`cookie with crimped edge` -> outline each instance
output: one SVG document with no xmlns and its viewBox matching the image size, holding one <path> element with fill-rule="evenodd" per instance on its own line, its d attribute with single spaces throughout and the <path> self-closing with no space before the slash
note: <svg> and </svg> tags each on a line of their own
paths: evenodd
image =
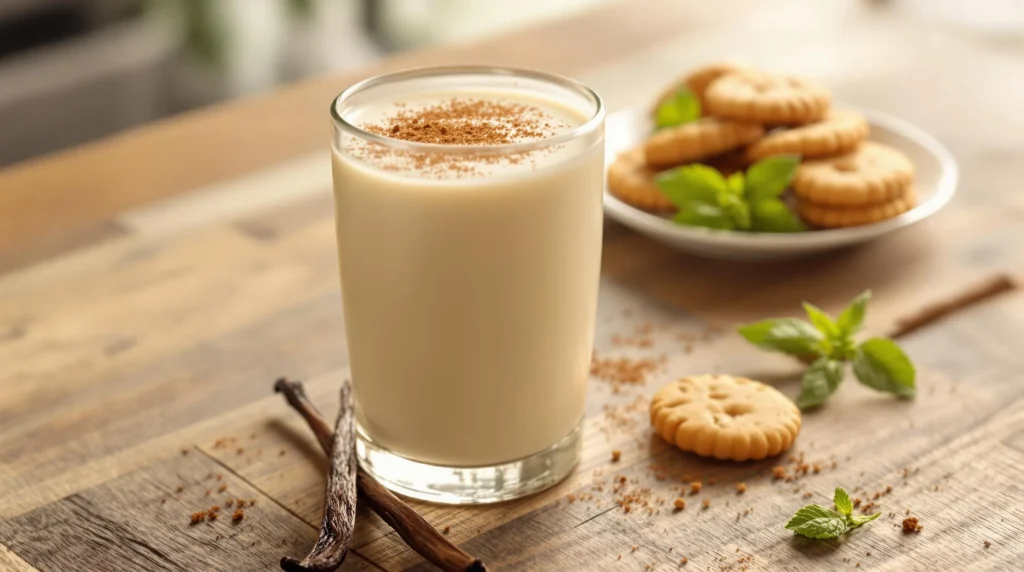
<svg viewBox="0 0 1024 572">
<path fill-rule="evenodd" d="M 821 121 L 791 128 L 771 131 L 766 136 L 752 144 L 745 150 L 745 159 L 751 163 L 773 155 L 786 154 L 797 154 L 806 159 L 842 154 L 850 151 L 867 138 L 870 129 L 866 118 L 858 111 L 843 109 L 832 109 Z"/>
<path fill-rule="evenodd" d="M 649 137 L 643 146 L 648 166 L 657 170 L 661 170 L 712 157 L 753 143 L 765 134 L 762 125 L 705 117 L 692 122 L 659 130 Z"/>
<path fill-rule="evenodd" d="M 702 375 L 679 379 L 661 388 L 653 397 L 650 407 L 650 421 L 659 435 L 682 450 L 717 459 L 738 461 L 759 460 L 778 455 L 791 447 L 801 429 L 801 414 L 795 404 L 771 386 L 745 378 L 726 375 Z"/>
<path fill-rule="evenodd" d="M 839 156 L 803 161 L 796 170 L 792 183 L 792 188 L 795 195 L 804 201 L 825 207 L 864 207 L 891 202 L 903 194 L 913 181 L 914 167 L 909 158 L 901 151 L 885 145 L 868 141 L 860 144 L 852 151 Z"/>
<path fill-rule="evenodd" d="M 818 121 L 825 117 L 830 105 L 830 94 L 824 86 L 810 80 L 791 76 L 771 74 L 754 70 L 741 70 L 725 74 L 711 82 L 704 94 L 708 115 L 740 121 L 776 125 L 798 125 Z"/>
<path fill-rule="evenodd" d="M 711 82 L 725 74 L 742 69 L 740 65 L 727 62 L 720 62 L 699 67 L 677 80 L 662 91 L 651 110 L 652 116 L 656 114 L 658 108 L 664 103 L 668 101 L 678 93 L 681 88 L 688 88 L 697 98 L 701 102 L 702 111 L 705 107 L 704 94 Z M 708 115 L 705 111 L 702 115 Z"/>
<path fill-rule="evenodd" d="M 798 199 L 796 206 L 797 214 L 806 222 L 814 226 L 822 228 L 840 228 L 865 225 L 880 222 L 900 215 L 912 209 L 917 203 L 916 193 L 913 187 L 907 187 L 901 194 L 889 202 L 862 207 L 834 207 L 822 206 Z"/>
<path fill-rule="evenodd" d="M 656 173 L 647 166 L 643 147 L 638 147 L 619 155 L 613 163 L 609 166 L 607 175 L 609 193 L 626 203 L 641 209 L 658 212 L 673 212 L 678 209 L 659 189 L 656 185 L 654 179 Z"/>
</svg>

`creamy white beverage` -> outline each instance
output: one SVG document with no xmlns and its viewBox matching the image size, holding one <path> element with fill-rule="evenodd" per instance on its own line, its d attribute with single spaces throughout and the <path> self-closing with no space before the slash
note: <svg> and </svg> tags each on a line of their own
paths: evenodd
<svg viewBox="0 0 1024 572">
<path fill-rule="evenodd" d="M 449 85 L 440 80 L 399 90 L 381 89 L 336 110 L 333 167 L 341 286 L 358 425 L 361 433 L 360 463 L 386 484 L 403 493 L 442 502 L 486 502 L 517 496 L 548 486 L 566 475 L 576 460 L 592 347 L 601 249 L 603 169 L 603 111 L 595 95 L 590 102 L 501 78 L 508 85 L 475 85 L 476 77 Z M 451 484 L 423 467 L 490 468 L 492 472 L 457 470 Z"/>
</svg>

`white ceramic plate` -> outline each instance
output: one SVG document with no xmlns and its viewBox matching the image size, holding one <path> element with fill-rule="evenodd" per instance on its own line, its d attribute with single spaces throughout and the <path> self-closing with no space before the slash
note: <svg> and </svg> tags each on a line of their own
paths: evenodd
<svg viewBox="0 0 1024 572">
<path fill-rule="evenodd" d="M 870 110 L 856 108 L 868 118 L 871 128 L 870 140 L 886 144 L 903 151 L 915 164 L 915 184 L 919 201 L 915 208 L 895 218 L 866 226 L 788 234 L 735 232 L 677 225 L 668 218 L 637 209 L 612 196 L 605 188 L 603 209 L 609 217 L 649 237 L 678 249 L 706 257 L 729 260 L 764 261 L 798 257 L 866 242 L 915 223 L 937 212 L 952 198 L 958 182 L 959 169 L 951 153 L 931 135 L 905 121 Z M 606 160 L 608 164 L 620 153 L 641 143 L 652 130 L 647 108 L 631 108 L 608 116 L 606 128 Z"/>
</svg>

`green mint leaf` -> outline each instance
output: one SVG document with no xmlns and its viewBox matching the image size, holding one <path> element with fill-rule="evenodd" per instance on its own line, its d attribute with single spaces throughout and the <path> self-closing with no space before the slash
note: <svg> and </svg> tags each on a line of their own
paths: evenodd
<svg viewBox="0 0 1024 572">
<path fill-rule="evenodd" d="M 853 371 L 860 382 L 867 386 L 903 397 L 912 397 L 915 393 L 915 380 L 916 374 L 914 366 L 895 342 L 886 338 L 873 338 L 866 341 L 856 348 L 853 359 Z"/>
<path fill-rule="evenodd" d="M 743 172 L 737 172 L 730 175 L 726 180 L 729 192 L 735 195 L 742 197 L 745 191 L 745 180 Z"/>
<path fill-rule="evenodd" d="M 735 226 L 732 217 L 722 208 L 713 204 L 695 202 L 683 205 L 673 218 L 677 224 L 725 230 L 732 230 Z"/>
<path fill-rule="evenodd" d="M 846 491 L 840 487 L 836 487 L 834 494 L 834 503 L 837 511 L 847 516 L 851 515 L 853 508 L 852 502 Z"/>
<path fill-rule="evenodd" d="M 838 537 L 847 531 L 849 527 L 845 515 L 817 505 L 809 505 L 800 509 L 786 524 L 785 528 L 792 530 L 796 533 L 804 536 L 817 539 L 832 538 Z"/>
<path fill-rule="evenodd" d="M 749 206 L 742 198 L 731 194 L 727 194 L 720 197 L 723 209 L 728 213 L 734 224 L 734 227 L 740 230 L 749 230 L 751 226 L 751 215 Z"/>
<path fill-rule="evenodd" d="M 785 233 L 806 231 L 807 227 L 789 208 L 782 200 L 775 198 L 764 198 L 751 202 L 752 230 L 759 232 Z"/>
<path fill-rule="evenodd" d="M 720 195 L 727 193 L 727 186 L 725 178 L 714 168 L 699 164 L 694 164 L 680 167 L 659 174 L 655 180 L 656 185 L 666 197 L 678 207 L 682 208 L 693 202 L 705 203 L 718 206 Z"/>
<path fill-rule="evenodd" d="M 746 172 L 746 192 L 749 200 L 754 201 L 767 198 L 775 198 L 780 196 L 790 184 L 800 162 L 800 155 L 776 155 L 758 161 L 748 168 Z"/>
<path fill-rule="evenodd" d="M 850 515 L 847 518 L 850 529 L 858 528 L 858 527 L 879 517 L 881 513 L 880 512 L 872 515 L 866 515 L 862 516 Z"/>
<path fill-rule="evenodd" d="M 840 331 L 837 324 L 830 315 L 808 302 L 804 302 L 803 305 L 806 313 L 814 327 L 824 334 L 829 341 L 834 342 L 840 342 Z"/>
<path fill-rule="evenodd" d="M 782 318 L 780 319 L 771 319 L 740 326 L 737 331 L 751 343 L 763 349 L 799 356 L 810 354 L 816 355 L 821 353 L 821 344 L 823 337 L 819 331 L 805 321 L 793 318 Z"/>
<path fill-rule="evenodd" d="M 796 403 L 800 409 L 804 410 L 819 406 L 824 403 L 831 394 L 835 392 L 843 377 L 842 363 L 827 357 L 821 357 L 812 363 L 804 374 L 802 381 L 801 392 L 797 398 Z"/>
<path fill-rule="evenodd" d="M 842 312 L 836 321 L 842 335 L 849 337 L 857 333 L 860 329 L 863 323 L 866 312 L 867 303 L 870 298 L 871 294 L 869 289 L 855 298 Z"/>
<path fill-rule="evenodd" d="M 699 99 L 688 89 L 682 87 L 675 95 L 657 108 L 655 115 L 655 122 L 658 129 L 675 126 L 691 122 L 701 117 L 701 107 Z"/>
</svg>

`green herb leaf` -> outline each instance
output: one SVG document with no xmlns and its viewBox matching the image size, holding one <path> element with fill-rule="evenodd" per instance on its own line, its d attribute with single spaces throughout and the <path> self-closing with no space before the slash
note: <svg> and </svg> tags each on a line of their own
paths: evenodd
<svg viewBox="0 0 1024 572">
<path fill-rule="evenodd" d="M 867 303 L 870 298 L 871 294 L 869 289 L 855 298 L 842 312 L 837 320 L 837 324 L 841 332 L 844 336 L 851 336 L 859 331 L 863 323 L 866 312 Z"/>
<path fill-rule="evenodd" d="M 658 175 L 655 180 L 657 186 L 666 197 L 678 207 L 683 208 L 694 202 L 719 205 L 719 196 L 728 192 L 726 181 L 722 175 L 714 168 L 699 164 L 693 164 L 666 171 Z"/>
<path fill-rule="evenodd" d="M 806 226 L 789 208 L 782 200 L 775 198 L 764 198 L 751 202 L 752 230 L 759 232 L 769 232 L 780 233 L 801 232 L 807 230 Z"/>
<path fill-rule="evenodd" d="M 758 161 L 748 168 L 746 172 L 746 190 L 748 198 L 752 201 L 756 201 L 767 198 L 775 198 L 780 196 L 790 184 L 800 162 L 800 155 L 776 155 Z"/>
<path fill-rule="evenodd" d="M 698 202 L 683 205 L 673 218 L 673 221 L 679 224 L 725 230 L 736 228 L 733 219 L 724 209 L 716 205 Z"/>
<path fill-rule="evenodd" d="M 737 172 L 730 175 L 726 180 L 729 192 L 741 197 L 744 196 L 745 188 L 745 178 L 743 172 Z"/>
<path fill-rule="evenodd" d="M 771 319 L 740 326 L 737 331 L 751 343 L 763 349 L 799 356 L 810 354 L 820 354 L 823 337 L 821 333 L 805 321 L 793 318 L 782 318 L 780 319 Z"/>
<path fill-rule="evenodd" d="M 845 515 L 817 505 L 809 505 L 800 509 L 787 523 L 785 527 L 801 535 L 815 539 L 834 538 L 840 536 L 848 530 L 848 525 Z"/>
<path fill-rule="evenodd" d="M 879 517 L 881 513 L 880 512 L 872 515 L 857 516 L 851 515 L 847 517 L 850 529 L 858 528 L 858 527 Z"/>
<path fill-rule="evenodd" d="M 811 364 L 802 378 L 801 392 L 796 401 L 797 406 L 803 410 L 819 406 L 836 390 L 843 377 L 842 363 L 827 357 L 821 357 Z"/>
<path fill-rule="evenodd" d="M 655 115 L 655 122 L 658 129 L 675 126 L 694 121 L 701 116 L 701 107 L 699 99 L 687 88 L 681 88 L 675 95 L 657 108 Z"/>
<path fill-rule="evenodd" d="M 804 302 L 803 305 L 805 311 L 815 328 L 823 334 L 833 343 L 841 341 L 839 327 L 830 315 L 808 302 Z"/>
<path fill-rule="evenodd" d="M 834 494 L 834 503 L 837 511 L 847 516 L 851 515 L 853 508 L 852 502 L 846 491 L 840 487 L 836 487 Z"/>
<path fill-rule="evenodd" d="M 857 347 L 853 359 L 853 371 L 861 383 L 878 390 L 895 394 L 901 397 L 912 397 L 915 393 L 915 380 L 916 374 L 914 366 L 895 342 L 886 338 L 871 338 Z"/>
<path fill-rule="evenodd" d="M 733 221 L 734 227 L 740 230 L 749 230 L 751 226 L 751 215 L 749 206 L 742 198 L 731 194 L 726 194 L 720 198 L 723 209 L 727 212 Z"/>
</svg>

